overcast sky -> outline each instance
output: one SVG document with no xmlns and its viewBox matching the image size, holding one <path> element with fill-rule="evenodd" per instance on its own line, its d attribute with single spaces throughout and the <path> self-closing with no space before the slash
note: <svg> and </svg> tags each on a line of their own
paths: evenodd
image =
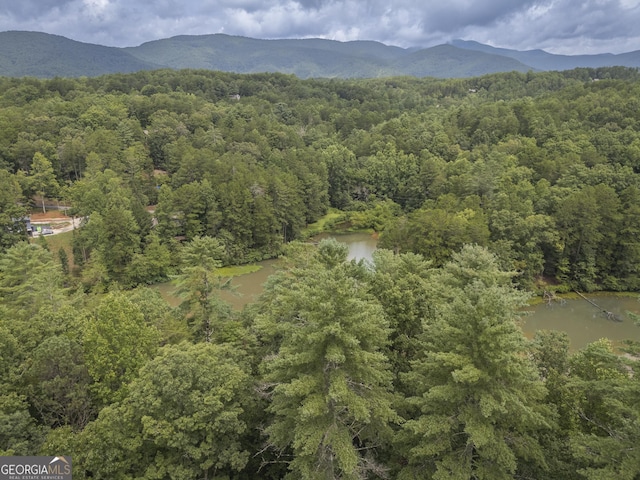
<svg viewBox="0 0 640 480">
<path fill-rule="evenodd" d="M 517 50 L 538 48 L 561 54 L 600 53 L 619 53 L 640 49 L 640 0 L 311 0 L 0 0 L 0 31 L 13 30 L 39 31 L 61 35 L 79 41 L 110 46 L 136 46 L 148 41 L 179 35 L 196 35 L 222 33 L 259 38 L 324 38 L 342 41 L 357 40 L 375 40 L 390 45 L 405 47 L 428 47 L 459 38 Z"/>
</svg>

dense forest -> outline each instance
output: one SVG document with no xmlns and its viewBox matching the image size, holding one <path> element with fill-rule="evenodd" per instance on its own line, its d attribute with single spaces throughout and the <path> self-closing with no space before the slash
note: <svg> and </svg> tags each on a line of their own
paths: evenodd
<svg viewBox="0 0 640 480">
<path fill-rule="evenodd" d="M 640 344 L 615 345 L 604 339 L 572 352 L 565 333 L 540 330 L 532 341 L 524 338 L 518 322 L 532 296 L 547 291 L 640 291 L 640 73 L 634 69 L 615 67 L 526 74 L 516 72 L 453 80 L 405 77 L 364 80 L 302 80 L 290 75 L 161 70 L 78 79 L 0 78 L 0 455 L 64 454 L 72 456 L 75 479 L 557 479 L 640 479 Z M 220 268 L 277 257 L 281 260 L 259 300 L 236 312 L 221 300 L 220 291 L 229 285 Z M 33 209 L 46 209 L 44 197 L 66 203 L 83 224 L 73 232 L 70 250 L 53 251 L 43 237 L 29 242 L 22 219 Z M 380 236 L 373 262 L 348 261 L 346 246 L 333 240 L 305 244 L 310 224 L 330 218 L 324 228 L 370 229 Z M 149 284 L 172 280 L 182 301 L 172 308 Z"/>
</svg>

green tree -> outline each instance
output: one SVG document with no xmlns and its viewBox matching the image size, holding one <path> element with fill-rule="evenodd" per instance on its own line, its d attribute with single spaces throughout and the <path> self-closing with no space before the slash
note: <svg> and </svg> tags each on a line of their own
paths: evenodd
<svg viewBox="0 0 640 480">
<path fill-rule="evenodd" d="M 22 198 L 22 191 L 19 183 L 15 176 L 10 173 L 6 170 L 0 168 L 0 253 L 4 252 L 8 248 L 20 241 L 27 240 L 26 224 L 24 218 L 26 215 L 26 209 L 20 205 Z"/>
<path fill-rule="evenodd" d="M 64 139 L 58 150 L 58 154 L 63 177 L 61 177 L 71 179 L 72 175 L 74 180 L 79 180 L 86 165 L 85 159 L 87 154 L 83 140 L 80 136 L 72 136 Z"/>
<path fill-rule="evenodd" d="M 223 247 L 217 239 L 210 237 L 196 237 L 182 248 L 182 272 L 176 279 L 177 290 L 178 294 L 183 300 L 181 306 L 191 325 L 196 338 L 201 339 L 208 343 L 220 332 L 225 321 L 230 319 L 231 314 L 230 307 L 219 298 L 218 291 L 229 286 L 228 280 L 225 280 L 215 273 L 221 265 L 220 260 L 224 254 Z"/>
<path fill-rule="evenodd" d="M 120 207 L 115 207 L 106 210 L 102 215 L 96 212 L 92 214 L 85 228 L 91 233 L 87 233 L 93 236 L 92 246 L 100 255 L 92 259 L 95 261 L 100 261 L 104 266 L 109 278 L 120 281 L 125 281 L 128 269 L 134 256 L 139 253 L 141 241 L 138 226 L 131 211 Z"/>
<path fill-rule="evenodd" d="M 606 185 L 598 185 L 594 187 L 588 186 L 567 196 L 560 204 L 556 216 L 561 240 L 564 246 L 560 263 L 560 277 L 568 280 L 588 291 L 596 289 L 596 283 L 604 278 L 608 272 L 603 267 L 603 262 L 608 266 L 612 261 L 617 245 L 617 240 L 614 233 L 618 230 L 617 225 L 620 221 L 620 202 L 614 190 Z"/>
<path fill-rule="evenodd" d="M 434 266 L 441 266 L 450 258 L 452 253 L 461 249 L 463 245 L 467 243 L 488 244 L 489 232 L 486 217 L 480 208 L 466 208 L 462 205 L 449 208 L 433 208 L 426 206 L 410 214 L 407 223 L 400 222 L 390 226 L 389 230 L 384 232 L 380 240 L 382 248 L 397 247 L 390 242 L 399 236 L 392 229 L 397 228 L 406 229 L 406 236 L 404 241 L 406 250 L 423 255 L 427 259 L 433 261 Z M 448 200 L 455 197 L 448 197 Z"/>
<path fill-rule="evenodd" d="M 268 408 L 274 417 L 266 431 L 271 446 L 281 452 L 292 451 L 294 457 L 289 464 L 291 478 L 315 479 L 326 478 L 358 479 L 384 471 L 375 454 L 390 439 L 391 425 L 397 418 L 391 406 L 391 377 L 387 360 L 383 352 L 388 342 L 388 327 L 382 310 L 368 292 L 368 286 L 361 278 L 360 267 L 346 263 L 347 247 L 332 240 L 325 240 L 320 244 L 316 253 L 301 266 L 270 283 L 268 288 L 273 290 L 272 301 L 258 322 L 261 330 L 271 336 L 275 334 L 281 338 L 276 353 L 263 361 L 264 381 L 274 389 L 270 392 L 271 403 Z"/>
<path fill-rule="evenodd" d="M 630 290 L 637 291 L 640 287 L 640 187 L 629 187 L 621 192 L 620 197 L 622 204 L 622 217 L 620 227 L 616 232 L 611 232 L 616 235 L 619 247 L 617 250 L 616 260 L 614 264 L 610 266 L 611 271 L 616 277 L 620 279 L 623 286 Z"/>
<path fill-rule="evenodd" d="M 354 175 L 357 163 L 355 155 L 349 150 L 341 145 L 330 145 L 321 152 L 323 162 L 327 165 L 329 184 L 328 193 L 331 206 L 341 209 L 348 207 L 352 200 L 352 196 L 354 192 L 357 179 Z"/>
<path fill-rule="evenodd" d="M 549 412 L 543 405 L 545 390 L 526 354 L 528 345 L 516 321 L 519 309 L 526 303 L 527 295 L 513 289 L 510 284 L 510 274 L 499 269 L 496 259 L 480 246 L 465 246 L 434 280 L 442 289 L 433 320 L 425 330 L 423 337 L 423 357 L 413 362 L 411 371 L 403 379 L 416 390 L 407 400 L 416 412 L 402 427 L 398 443 L 405 448 L 408 465 L 400 478 L 429 477 L 435 479 L 511 479 L 521 470 L 544 467 L 544 459 L 536 435 L 541 430 L 549 427 Z"/>
<path fill-rule="evenodd" d="M 64 247 L 60 247 L 57 252 L 63 274 L 68 275 L 70 270 L 69 263 L 68 255 Z"/>
<path fill-rule="evenodd" d="M 189 240 L 201 235 L 215 235 L 219 229 L 220 215 L 211 183 L 207 179 L 184 184 L 174 190 L 167 185 L 162 186 L 159 193 L 158 203 L 155 214 L 158 222 L 157 230 L 164 242 L 171 240 L 175 235 L 184 235 Z"/>
<path fill-rule="evenodd" d="M 74 455 L 83 471 L 91 472 L 92 479 L 116 480 L 130 478 L 150 479 L 217 478 L 230 478 L 246 465 L 250 454 L 245 443 L 248 427 L 246 417 L 254 402 L 249 368 L 239 352 L 233 348 L 205 343 L 194 344 L 182 343 L 178 345 L 162 347 L 157 356 L 143 367 L 122 402 L 102 410 L 98 419 L 83 430 L 81 449 Z"/>
<path fill-rule="evenodd" d="M 610 479 L 635 480 L 640 470 L 640 450 L 637 445 L 640 440 L 640 408 L 638 402 L 640 387 L 637 376 L 639 369 L 637 358 L 632 358 L 627 361 L 616 353 L 611 342 L 605 338 L 588 345 L 570 358 L 572 392 L 577 401 L 574 411 L 577 418 L 577 430 L 572 432 L 571 443 L 572 451 L 581 468 L 580 473 L 589 480 Z"/>
<path fill-rule="evenodd" d="M 269 172 L 267 179 L 269 183 L 268 192 L 273 204 L 273 214 L 279 225 L 279 232 L 283 243 L 289 242 L 299 237 L 301 229 L 306 225 L 305 209 L 302 200 L 299 183 L 293 175 L 280 172 L 275 170 Z"/>
<path fill-rule="evenodd" d="M 32 353 L 23 366 L 27 395 L 31 408 L 36 412 L 40 423 L 52 427 L 69 426 L 76 430 L 82 429 L 94 416 L 95 410 L 90 397 L 89 386 L 91 380 L 84 364 L 84 357 L 82 347 L 74 340 L 64 336 L 50 336 L 45 339 Z"/>
<path fill-rule="evenodd" d="M 106 295 L 89 315 L 84 326 L 83 341 L 85 363 L 93 382 L 90 388 L 99 404 L 103 406 L 124 398 L 127 393 L 127 384 L 137 377 L 139 368 L 155 355 L 158 345 L 158 334 L 156 329 L 146 324 L 143 315 L 138 307 L 122 293 L 113 292 Z"/>
<path fill-rule="evenodd" d="M 167 280 L 172 262 L 171 253 L 168 247 L 161 243 L 157 234 L 153 233 L 148 236 L 143 253 L 135 253 L 132 258 L 127 270 L 127 274 L 128 282 L 134 285 L 155 283 Z"/>
<path fill-rule="evenodd" d="M 60 264 L 54 261 L 52 254 L 38 245 L 22 242 L 8 249 L 0 258 L 0 298 L 4 306 L 8 308 L 13 318 L 17 320 L 24 320 L 31 319 L 45 309 L 52 311 L 57 311 L 65 304 L 65 293 L 62 287 L 64 279 Z"/>
<path fill-rule="evenodd" d="M 31 455 L 38 447 L 42 439 L 42 429 L 38 427 L 35 421 L 31 416 L 29 412 L 29 407 L 25 397 L 12 392 L 0 394 L 0 455 Z"/>
<path fill-rule="evenodd" d="M 129 298 L 140 310 L 144 317 L 145 323 L 156 328 L 159 333 L 159 341 L 161 345 L 170 344 L 178 344 L 191 338 L 191 334 L 187 325 L 178 311 L 174 308 L 170 306 L 162 296 L 159 290 L 151 287 L 143 286 L 139 286 L 125 293 Z"/>
<path fill-rule="evenodd" d="M 179 230 L 178 225 L 178 220 L 176 212 L 176 196 L 170 185 L 164 184 L 160 188 L 158 194 L 158 201 L 154 213 L 154 217 L 156 221 L 155 231 L 162 241 L 166 243 L 172 239 L 177 235 Z"/>
<path fill-rule="evenodd" d="M 45 195 L 54 195 L 58 192 L 59 186 L 57 182 L 51 161 L 46 158 L 41 152 L 36 152 L 34 155 L 29 174 L 28 182 L 33 191 L 41 197 L 41 203 L 43 211 L 46 213 L 45 202 Z"/>
<path fill-rule="evenodd" d="M 396 255 L 389 250 L 379 249 L 373 254 L 374 273 L 370 281 L 371 285 L 371 290 L 382 306 L 391 328 L 389 356 L 395 377 L 395 388 L 398 392 L 402 387 L 402 383 L 397 381 L 399 374 L 410 370 L 410 362 L 416 359 L 422 350 L 420 338 L 423 332 L 423 324 L 431 315 L 430 291 L 432 290 L 431 281 L 433 270 L 429 262 L 419 255 L 408 253 Z"/>
<path fill-rule="evenodd" d="M 570 368 L 569 339 L 567 332 L 543 330 L 536 332 L 531 347 L 531 354 L 547 391 L 546 402 L 556 413 L 557 423 L 552 430 L 545 432 L 541 435 L 541 444 L 545 452 L 545 458 L 548 468 L 546 475 L 550 478 L 562 478 L 567 480 L 581 478 L 577 472 L 578 466 L 570 448 L 570 438 L 574 434 L 579 423 L 579 419 L 576 413 L 578 409 L 579 399 L 575 389 L 571 387 Z"/>
<path fill-rule="evenodd" d="M 40 440 L 41 430 L 29 411 L 29 404 L 22 390 L 22 383 L 23 369 L 21 364 L 28 353 L 26 349 L 8 327 L 16 328 L 16 322 L 0 303 L 0 444 L 0 455 L 28 455 L 35 451 Z"/>
</svg>

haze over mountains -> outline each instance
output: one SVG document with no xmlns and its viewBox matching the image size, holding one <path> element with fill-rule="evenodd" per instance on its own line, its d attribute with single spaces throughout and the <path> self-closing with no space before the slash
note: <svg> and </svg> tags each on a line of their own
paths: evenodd
<svg viewBox="0 0 640 480">
<path fill-rule="evenodd" d="M 571 56 L 551 54 L 541 50 L 520 51 L 493 47 L 475 42 L 458 40 L 447 44 L 424 49 L 405 49 L 371 41 L 342 42 L 320 39 L 300 39 L 262 40 L 223 34 L 180 36 L 145 43 L 137 47 L 117 48 L 79 42 L 60 36 L 38 32 L 0 31 L 0 76 L 20 77 L 29 76 L 42 78 L 61 77 L 96 76 L 113 73 L 124 73 L 161 68 L 218 70 L 239 73 L 278 72 L 292 74 L 302 78 L 318 77 L 365 78 L 407 75 L 419 77 L 460 78 L 509 71 L 567 70 L 579 67 L 597 68 L 611 66 L 640 67 L 640 50 L 622 54 L 579 55 Z"/>
</svg>

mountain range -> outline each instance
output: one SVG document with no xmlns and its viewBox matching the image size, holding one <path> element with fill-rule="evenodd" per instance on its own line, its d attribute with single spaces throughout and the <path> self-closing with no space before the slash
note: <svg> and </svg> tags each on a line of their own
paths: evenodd
<svg viewBox="0 0 640 480">
<path fill-rule="evenodd" d="M 264 40 L 223 34 L 180 36 L 148 42 L 136 47 L 116 48 L 80 42 L 61 36 L 38 32 L 8 31 L 0 33 L 0 76 L 38 78 L 93 76 L 164 68 L 177 69 L 203 69 L 242 73 L 275 72 L 293 74 L 301 78 L 367 78 L 409 75 L 419 77 L 460 78 L 509 71 L 567 70 L 579 67 L 595 68 L 613 66 L 640 68 L 640 50 L 622 54 L 576 55 L 556 55 L 540 50 L 520 51 L 494 47 L 471 41 L 457 40 L 450 43 L 424 49 L 389 46 L 373 41 L 357 41 L 343 42 L 321 39 L 298 39 Z"/>
</svg>

